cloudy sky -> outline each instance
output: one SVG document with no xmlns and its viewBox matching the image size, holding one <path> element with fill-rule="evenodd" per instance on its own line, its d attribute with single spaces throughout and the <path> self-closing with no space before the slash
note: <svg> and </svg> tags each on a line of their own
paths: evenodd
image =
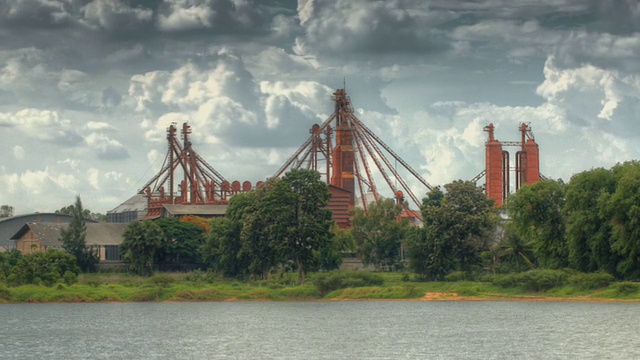
<svg viewBox="0 0 640 360">
<path fill-rule="evenodd" d="M 484 125 L 494 123 L 498 140 L 518 140 L 518 123 L 529 122 L 540 146 L 541 171 L 546 177 L 568 179 L 577 172 L 640 158 L 640 6 L 637 0 L 381 0 L 0 0 L 0 203 L 14 206 L 17 214 L 52 211 L 72 203 L 77 193 L 91 211 L 105 213 L 136 193 L 160 168 L 166 152 L 165 130 L 173 122 L 190 122 L 195 149 L 226 179 L 256 182 L 272 175 L 308 137 L 310 125 L 324 121 L 332 113 L 331 93 L 345 82 L 359 118 L 435 186 L 459 179 L 471 179 L 484 169 Z"/>
</svg>

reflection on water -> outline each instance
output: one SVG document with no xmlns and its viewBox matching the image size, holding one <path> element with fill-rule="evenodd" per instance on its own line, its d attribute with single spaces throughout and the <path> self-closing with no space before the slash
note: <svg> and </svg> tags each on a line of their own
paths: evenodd
<svg viewBox="0 0 640 360">
<path fill-rule="evenodd" d="M 640 304 L 618 303 L 537 303 L 503 302 L 257 302 L 220 303 L 47 304 L 0 305 L 0 354 L 2 359 L 344 359 L 640 359 Z"/>
</svg>

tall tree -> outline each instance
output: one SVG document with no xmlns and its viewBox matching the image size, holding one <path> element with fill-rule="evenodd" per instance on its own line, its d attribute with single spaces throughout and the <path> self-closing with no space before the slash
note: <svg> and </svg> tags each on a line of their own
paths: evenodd
<svg viewBox="0 0 640 360">
<path fill-rule="evenodd" d="M 446 193 L 440 206 L 428 206 L 424 214 L 428 220 L 427 236 L 431 238 L 442 247 L 442 256 L 450 256 L 450 260 L 444 263 L 445 268 L 452 265 L 454 270 L 469 271 L 482 263 L 480 253 L 488 249 L 496 222 L 495 210 L 492 200 L 487 199 L 481 188 L 477 187 L 474 182 L 457 180 L 444 186 Z"/>
<path fill-rule="evenodd" d="M 130 263 L 130 270 L 138 275 L 149 276 L 153 274 L 153 261 L 155 256 L 155 252 L 159 249 L 162 243 L 164 235 L 162 229 L 156 224 L 151 221 L 147 220 L 145 221 L 133 222 L 129 224 L 124 233 L 123 238 L 122 249 L 123 259 Z"/>
<path fill-rule="evenodd" d="M 566 187 L 565 204 L 563 209 L 566 220 L 566 231 L 569 254 L 569 262 L 572 267 L 583 272 L 590 272 L 598 270 L 603 270 L 615 275 L 617 264 L 619 260 L 612 248 L 612 226 L 601 210 L 601 199 L 615 191 L 616 180 L 612 171 L 599 168 L 574 175 Z"/>
<path fill-rule="evenodd" d="M 158 264 L 162 264 L 171 268 L 180 269 L 183 264 L 199 265 L 201 258 L 199 250 L 204 241 L 203 228 L 195 223 L 189 222 L 185 222 L 180 219 L 174 218 L 162 218 L 155 222 L 162 230 L 164 236 L 159 247 L 155 253 L 154 263 Z"/>
<path fill-rule="evenodd" d="M 568 257 L 569 253 L 565 232 L 565 220 L 563 213 L 565 199 L 564 192 L 565 185 L 562 181 L 544 180 L 529 186 L 523 186 L 507 200 L 507 208 L 515 230 L 520 237 L 526 242 L 533 241 L 535 254 L 542 267 L 557 269 L 567 267 L 569 263 Z"/>
<path fill-rule="evenodd" d="M 9 205 L 1 205 L 0 208 L 0 218 L 11 217 L 14 215 L 14 207 Z"/>
<path fill-rule="evenodd" d="M 254 191 L 253 198 L 242 198 L 238 200 L 243 204 L 237 208 L 229 206 L 228 213 L 232 219 L 242 217 L 242 227 L 240 232 L 241 248 L 238 254 L 238 258 L 246 259 L 248 268 L 247 269 L 251 276 L 267 279 L 271 270 L 281 260 L 272 237 L 267 229 L 274 219 L 273 212 L 265 205 L 265 198 L 273 189 L 281 179 L 270 179 L 259 188 Z"/>
<path fill-rule="evenodd" d="M 640 162 L 633 161 L 615 166 L 612 170 L 616 179 L 616 189 L 612 195 L 604 194 L 601 199 L 602 210 L 603 216 L 609 219 L 612 228 L 613 250 L 621 257 L 616 269 L 622 277 L 628 279 L 640 279 Z"/>
<path fill-rule="evenodd" d="M 481 253 L 489 249 L 496 222 L 496 215 L 492 200 L 488 200 L 482 190 L 472 182 L 459 180 L 445 185 L 446 194 L 438 188 L 433 190 L 423 202 L 422 212 L 424 221 L 424 230 L 413 232 L 409 242 L 409 249 L 412 269 L 421 276 L 434 280 L 442 279 L 447 273 L 454 270 L 469 271 L 481 266 L 482 262 Z"/>
<path fill-rule="evenodd" d="M 325 208 L 331 196 L 325 183 L 320 180 L 320 175 L 317 171 L 305 169 L 289 171 L 280 181 L 276 182 L 272 190 L 265 195 L 261 212 L 269 222 L 267 227 L 268 235 L 276 248 L 284 259 L 294 261 L 298 272 L 298 279 L 300 283 L 304 282 L 307 265 L 314 260 L 314 252 L 329 245 L 333 234 L 330 230 L 331 222 L 331 211 Z"/>
<path fill-rule="evenodd" d="M 361 258 L 364 264 L 369 264 L 373 265 L 377 268 L 385 267 L 396 268 L 399 264 L 401 260 L 401 245 L 404 240 L 410 225 L 406 220 L 399 221 L 401 212 L 403 208 L 392 199 L 385 199 L 369 204 L 367 213 L 362 209 L 358 208 L 354 209 L 353 228 L 352 233 L 357 245 L 357 253 Z"/>
<path fill-rule="evenodd" d="M 204 264 L 209 268 L 222 272 L 226 276 L 244 277 L 249 271 L 249 265 L 248 248 L 242 251 L 243 244 L 241 238 L 241 233 L 245 219 L 245 214 L 253 211 L 256 207 L 255 203 L 257 198 L 255 190 L 247 193 L 241 193 L 234 196 L 229 200 L 229 205 L 226 211 L 226 217 L 211 220 L 209 234 L 201 248 L 201 252 Z"/>
<path fill-rule="evenodd" d="M 210 232 L 207 238 L 201 247 L 201 254 L 203 263 L 209 268 L 220 272 L 226 276 L 243 277 L 248 271 L 249 265 L 246 256 L 241 255 L 242 244 L 240 240 L 240 233 L 242 229 L 242 223 L 234 221 L 226 216 L 225 218 L 220 218 L 212 219 L 210 223 Z"/>
<path fill-rule="evenodd" d="M 86 227 L 82 204 L 80 196 L 76 196 L 76 200 L 71 210 L 70 214 L 72 218 L 67 228 L 62 228 L 59 239 L 64 250 L 76 258 L 76 262 L 81 271 L 86 272 L 94 271 L 98 262 L 98 257 L 97 252 L 86 246 Z"/>
<path fill-rule="evenodd" d="M 441 206 L 445 195 L 440 187 L 436 187 L 428 193 L 426 198 L 423 199 L 423 203 L 421 207 L 421 211 L 424 221 L 423 228 L 419 228 L 411 229 L 407 236 L 407 248 L 409 256 L 409 265 L 412 271 L 417 274 L 420 278 L 433 280 L 438 279 L 444 276 L 448 270 L 449 266 L 445 266 L 446 259 L 443 252 L 445 244 L 441 244 L 440 240 L 432 236 L 428 236 L 428 229 L 434 223 L 434 219 L 429 217 L 428 215 L 432 208 L 437 208 Z"/>
</svg>

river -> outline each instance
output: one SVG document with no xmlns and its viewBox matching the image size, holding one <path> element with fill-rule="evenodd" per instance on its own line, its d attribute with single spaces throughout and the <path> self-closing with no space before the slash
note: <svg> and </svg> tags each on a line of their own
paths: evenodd
<svg viewBox="0 0 640 360">
<path fill-rule="evenodd" d="M 21 304 L 0 305 L 0 359 L 7 359 L 640 359 L 640 303 L 506 302 L 373 302 L 230 302 L 180 303 Z"/>
</svg>

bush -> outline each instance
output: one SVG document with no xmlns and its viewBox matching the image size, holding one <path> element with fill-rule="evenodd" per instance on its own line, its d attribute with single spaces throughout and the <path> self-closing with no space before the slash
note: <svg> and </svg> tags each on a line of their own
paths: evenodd
<svg viewBox="0 0 640 360">
<path fill-rule="evenodd" d="M 579 273 L 574 275 L 573 275 L 568 278 L 568 283 L 581 290 L 590 290 L 607 287 L 614 282 L 615 278 L 611 275 L 607 273 Z"/>
<path fill-rule="evenodd" d="M 78 275 L 75 273 L 70 271 L 66 271 L 63 276 L 63 282 L 67 285 L 71 285 L 78 282 Z"/>
<path fill-rule="evenodd" d="M 513 274 L 499 275 L 491 276 L 489 279 L 493 284 L 504 288 L 515 287 L 519 287 L 526 291 L 541 292 L 546 291 L 552 288 L 566 284 L 569 275 L 564 270 L 554 270 L 544 269 L 542 270 L 532 270 L 525 272 Z"/>
<path fill-rule="evenodd" d="M 4 285 L 2 284 L 0 284 L 0 300 L 9 300 L 11 296 L 10 290 Z"/>
<path fill-rule="evenodd" d="M 164 288 L 168 286 L 176 281 L 176 279 L 166 274 L 159 274 L 161 275 L 157 275 L 150 277 L 147 281 L 147 283 L 155 285 L 159 287 L 160 288 Z"/>
<path fill-rule="evenodd" d="M 382 276 L 370 272 L 360 271 L 332 271 L 332 272 L 320 274 L 313 278 L 312 281 L 316 287 L 321 296 L 323 296 L 332 291 L 344 288 L 371 286 L 378 286 L 383 284 L 384 280 Z"/>
<path fill-rule="evenodd" d="M 60 281 L 66 272 L 70 272 L 77 275 L 80 269 L 77 267 L 75 257 L 63 251 L 54 249 L 44 251 L 39 251 L 21 256 L 17 263 L 11 270 L 8 280 L 13 285 L 21 285 L 30 284 L 51 286 Z"/>
<path fill-rule="evenodd" d="M 613 285 L 613 287 L 617 293 L 617 294 L 625 296 L 630 295 L 637 293 L 640 288 L 640 284 L 636 283 L 628 282 L 621 282 Z"/>
<path fill-rule="evenodd" d="M 450 282 L 470 281 L 474 281 L 474 276 L 468 272 L 462 271 L 455 271 L 445 276 L 445 281 Z"/>
</svg>

